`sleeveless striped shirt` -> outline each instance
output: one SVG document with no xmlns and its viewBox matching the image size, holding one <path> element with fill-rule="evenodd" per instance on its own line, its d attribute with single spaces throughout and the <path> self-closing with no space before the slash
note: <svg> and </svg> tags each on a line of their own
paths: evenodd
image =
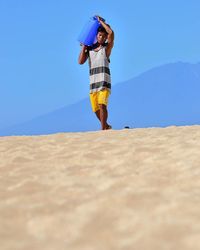
<svg viewBox="0 0 200 250">
<path fill-rule="evenodd" d="M 109 65 L 109 60 L 106 55 L 106 45 L 104 45 L 97 51 L 93 51 L 95 50 L 91 48 L 89 51 L 89 59 L 90 79 L 90 93 L 98 92 L 99 91 L 104 89 L 108 89 L 111 93 L 111 79 Z"/>
</svg>

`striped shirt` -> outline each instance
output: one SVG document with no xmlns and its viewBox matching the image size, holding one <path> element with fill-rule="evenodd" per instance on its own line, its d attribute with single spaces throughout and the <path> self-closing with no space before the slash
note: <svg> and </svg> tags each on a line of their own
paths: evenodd
<svg viewBox="0 0 200 250">
<path fill-rule="evenodd" d="M 107 90 L 111 91 L 111 81 L 109 65 L 109 60 L 106 55 L 106 45 L 104 45 L 97 51 L 91 48 L 89 51 L 89 59 L 90 79 L 90 93 L 98 92 L 99 91 L 103 89 L 109 89 Z"/>
</svg>

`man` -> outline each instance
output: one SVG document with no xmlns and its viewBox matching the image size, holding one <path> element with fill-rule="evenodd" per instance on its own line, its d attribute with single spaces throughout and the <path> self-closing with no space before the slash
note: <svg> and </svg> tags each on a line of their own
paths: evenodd
<svg viewBox="0 0 200 250">
<path fill-rule="evenodd" d="M 97 117 L 100 121 L 102 130 L 105 130 L 113 128 L 107 123 L 108 113 L 107 108 L 108 100 L 111 90 L 111 82 L 109 64 L 110 60 L 109 59 L 114 43 L 114 33 L 108 24 L 105 23 L 101 17 L 97 16 L 98 21 L 101 25 L 98 30 L 97 37 L 97 42 L 90 47 L 83 45 L 79 57 L 79 64 L 84 64 L 88 58 L 89 62 L 90 74 L 90 98 L 92 109 L 95 113 Z"/>
</svg>

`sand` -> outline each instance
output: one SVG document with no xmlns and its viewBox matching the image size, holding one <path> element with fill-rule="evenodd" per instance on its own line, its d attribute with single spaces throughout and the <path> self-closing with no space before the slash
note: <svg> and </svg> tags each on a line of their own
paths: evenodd
<svg viewBox="0 0 200 250">
<path fill-rule="evenodd" d="M 200 248 L 200 126 L 174 127 L 101 131 L 81 133 L 64 133 L 42 136 L 22 136 L 0 137 L 0 250 L 116 250 L 120 249 L 135 250 L 196 250 Z"/>
</svg>

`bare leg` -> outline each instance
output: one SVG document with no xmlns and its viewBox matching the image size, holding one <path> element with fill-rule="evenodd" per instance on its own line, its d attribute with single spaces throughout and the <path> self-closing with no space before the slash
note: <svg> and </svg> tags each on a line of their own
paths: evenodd
<svg viewBox="0 0 200 250">
<path fill-rule="evenodd" d="M 101 121 L 100 118 L 100 110 L 99 110 L 95 112 L 96 115 L 99 120 L 100 121 Z"/>
<path fill-rule="evenodd" d="M 96 114 L 100 116 L 98 117 L 101 123 L 102 130 L 110 129 L 111 127 L 111 126 L 107 124 L 108 113 L 107 110 L 107 106 L 103 104 L 101 104 L 99 105 L 100 109 L 99 112 L 100 113 Z"/>
<path fill-rule="evenodd" d="M 98 112 L 95 112 L 96 115 L 100 122 L 101 122 L 100 114 L 100 110 L 96 111 Z"/>
<path fill-rule="evenodd" d="M 95 112 L 96 115 L 100 122 L 101 122 L 100 114 L 100 110 L 99 110 Z M 111 125 L 109 125 L 106 121 L 106 129 L 111 129 L 112 128 Z"/>
</svg>

